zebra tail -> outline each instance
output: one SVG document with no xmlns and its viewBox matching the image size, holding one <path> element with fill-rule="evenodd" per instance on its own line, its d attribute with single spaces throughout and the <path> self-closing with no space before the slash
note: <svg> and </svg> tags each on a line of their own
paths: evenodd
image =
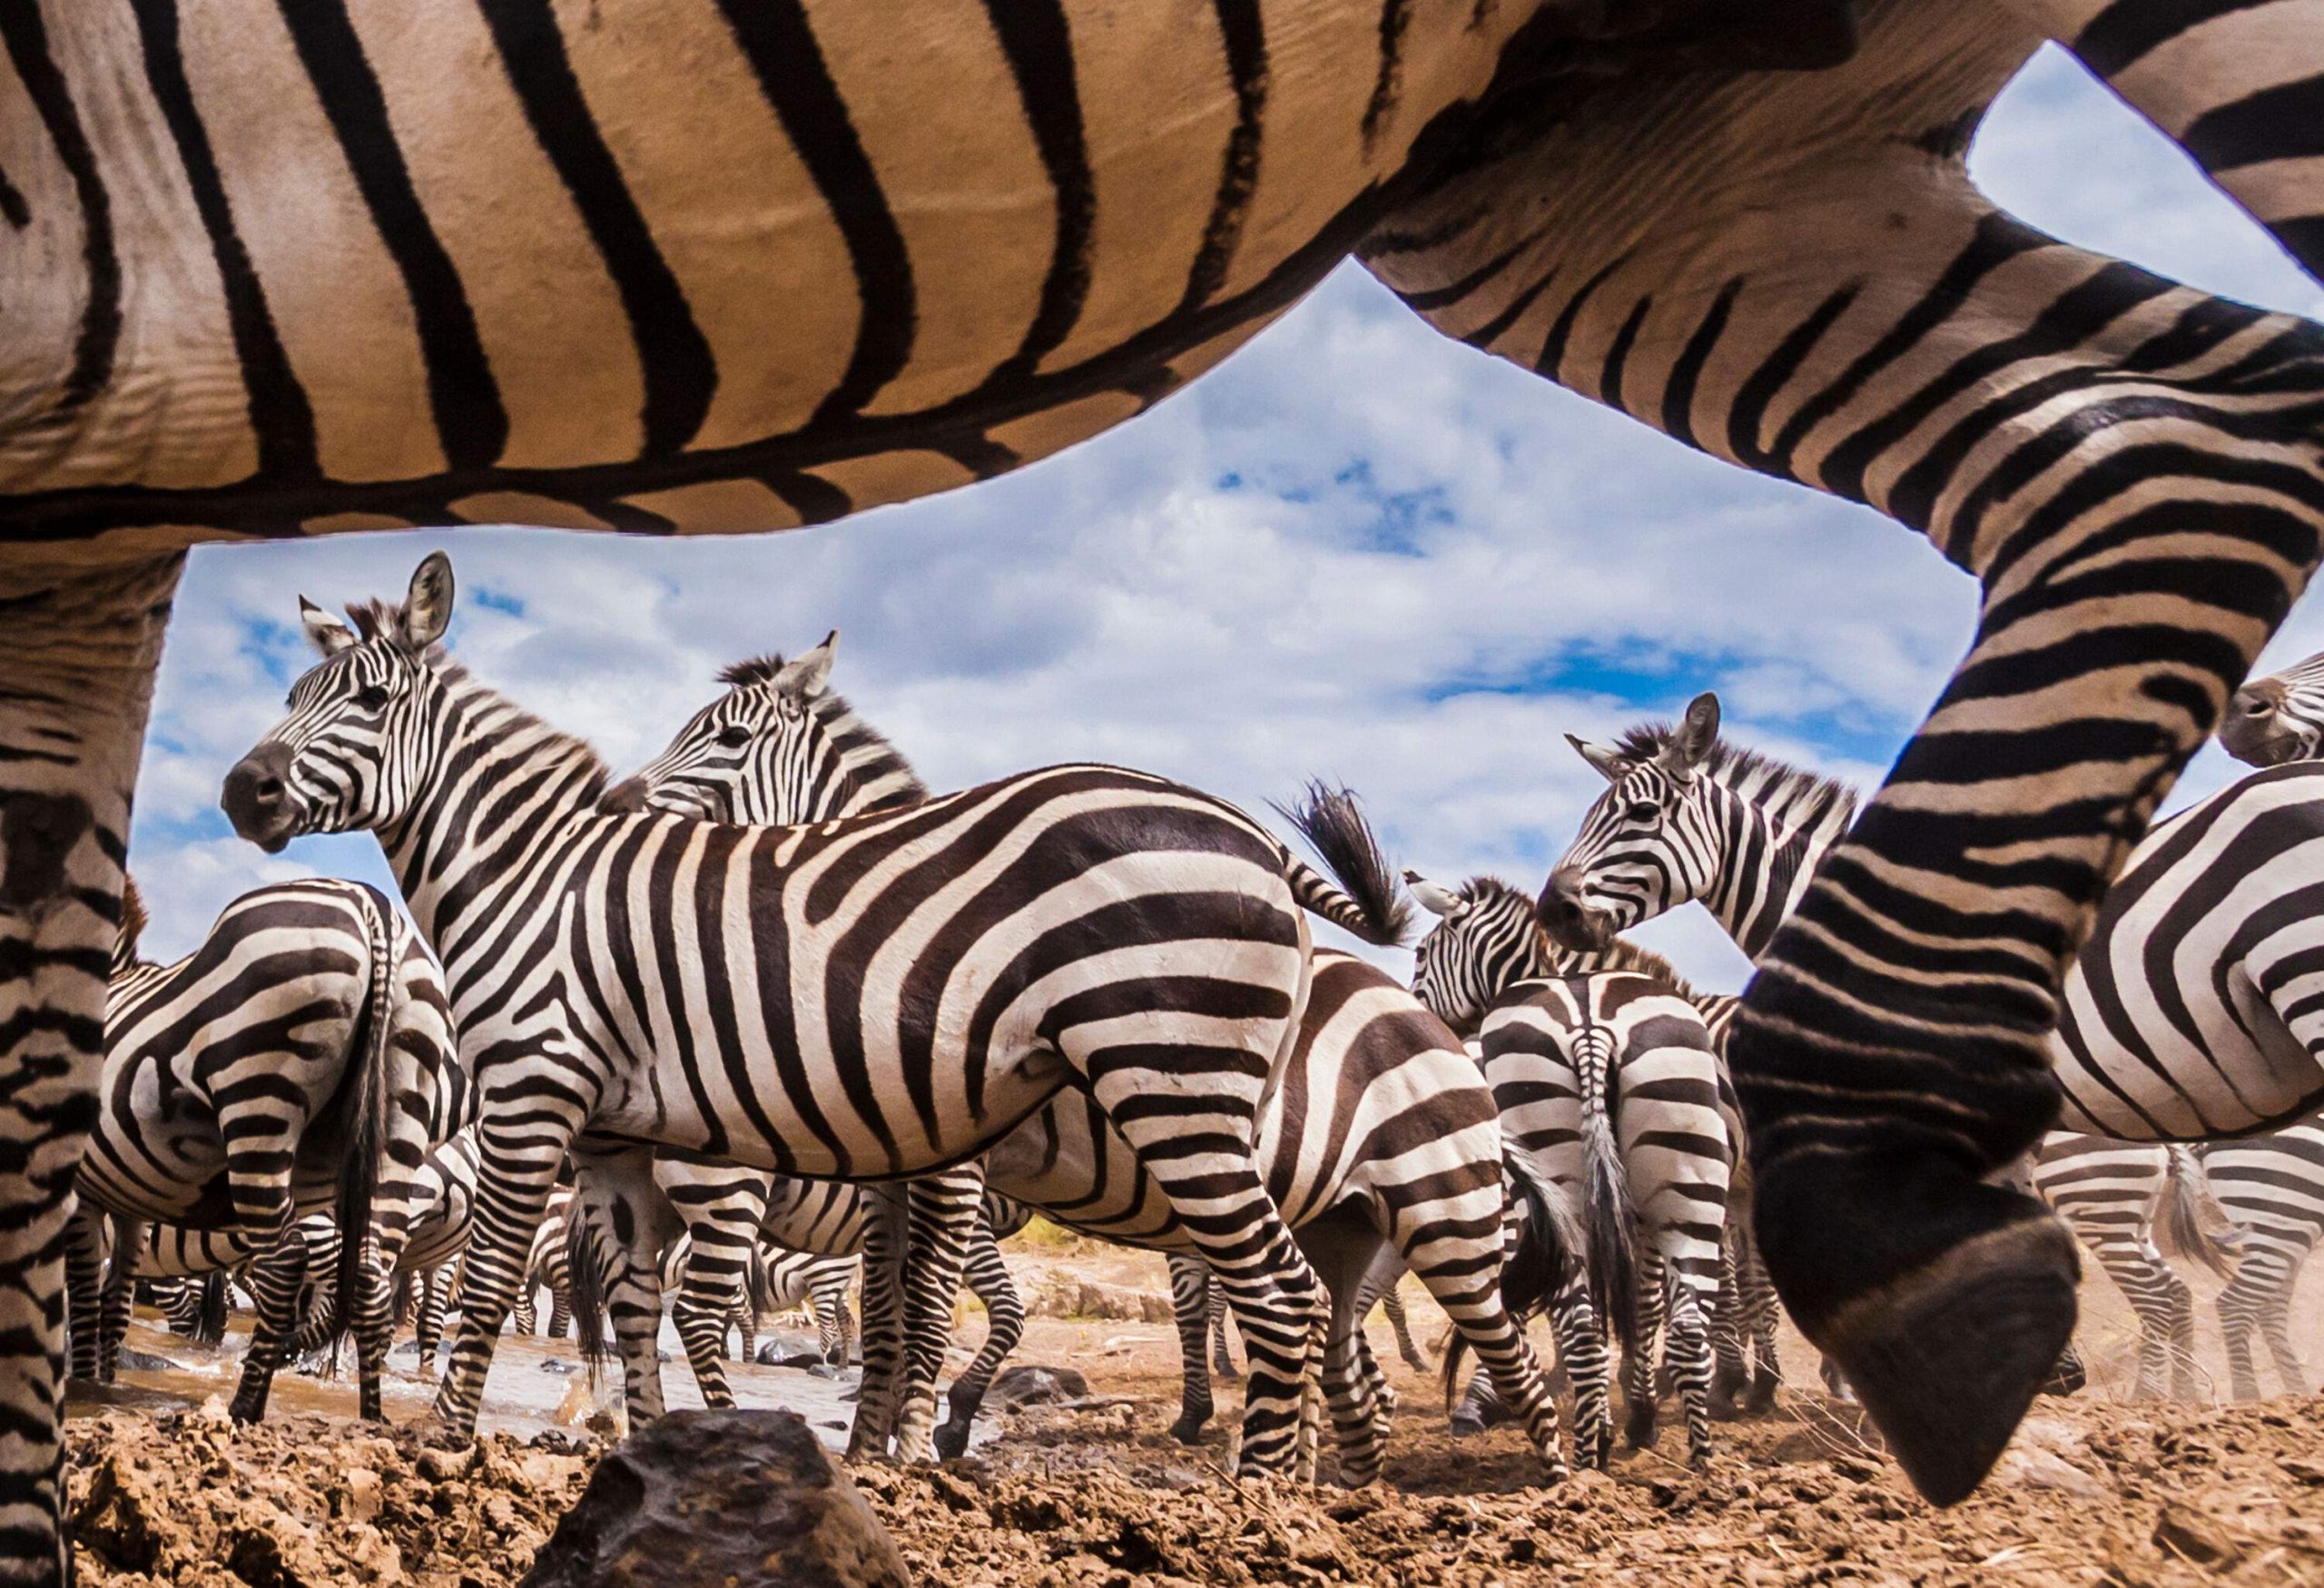
<svg viewBox="0 0 2324 1588">
<path fill-rule="evenodd" d="M 2212 1189 L 2201 1159 L 2186 1145 L 2167 1146 L 2166 1189 L 2163 1195 L 2163 1222 L 2171 1242 L 2179 1254 L 2195 1258 L 2221 1277 L 2232 1279 L 2240 1267 L 2240 1258 L 2216 1231 L 2230 1227 L 2232 1220 Z"/>
<path fill-rule="evenodd" d="M 346 1331 L 366 1268 L 367 1248 L 393 1100 L 388 1078 L 393 1031 L 392 1010 L 396 983 L 390 909 L 375 891 L 365 888 L 367 924 L 370 932 L 370 980 L 362 1031 L 358 1034 L 359 1069 L 352 1080 L 335 1208 L 341 1236 L 330 1328 L 333 1338 Z"/>
<path fill-rule="evenodd" d="M 388 1305 L 390 1320 L 399 1327 L 408 1314 L 414 1299 L 416 1275 L 409 1268 L 395 1275 Z"/>
<path fill-rule="evenodd" d="M 606 1314 L 605 1285 L 580 1200 L 576 1198 L 567 1209 L 566 1232 L 567 1279 L 576 1344 L 588 1370 L 590 1387 L 595 1394 L 600 1368 L 609 1356 L 605 1327 Z"/>
<path fill-rule="evenodd" d="M 746 1267 L 745 1298 L 750 1313 L 753 1333 L 763 1329 L 768 1314 L 776 1310 L 773 1282 L 763 1243 L 754 1238 L 752 1242 Z"/>
<path fill-rule="evenodd" d="M 222 1343 L 225 1334 L 231 1305 L 228 1274 L 220 1268 L 206 1275 L 202 1283 L 198 1308 L 189 1338 L 197 1343 L 212 1346 Z"/>
<path fill-rule="evenodd" d="M 1640 1332 L 1639 1307 L 1640 1235 L 1637 1213 L 1631 1201 L 1613 1119 L 1610 1057 L 1589 1033 L 1578 1048 L 1582 1140 L 1585 1157 L 1583 1205 L 1585 1263 L 1590 1287 L 1626 1356 L 1637 1349 Z"/>
<path fill-rule="evenodd" d="M 1517 1222 L 1502 1262 L 1501 1287 L 1504 1308 L 1521 1330 L 1531 1318 L 1547 1310 L 1555 1295 L 1571 1275 L 1585 1241 L 1581 1221 L 1554 1187 L 1546 1182 L 1527 1160 L 1513 1152 L 1503 1154 L 1503 1184 Z M 1469 1347 L 1465 1336 L 1456 1328 L 1451 1334 L 1441 1372 L 1447 1412 L 1453 1410 L 1462 1392 L 1460 1367 Z"/>
<path fill-rule="evenodd" d="M 1317 780 L 1309 782 L 1304 799 L 1292 807 L 1275 803 L 1274 808 L 1299 832 L 1337 881 L 1337 885 L 1295 857 L 1285 853 L 1285 874 L 1302 908 L 1332 921 L 1366 942 L 1391 948 L 1406 944 L 1413 913 L 1372 828 L 1352 792 L 1344 787 L 1334 791 Z"/>
</svg>

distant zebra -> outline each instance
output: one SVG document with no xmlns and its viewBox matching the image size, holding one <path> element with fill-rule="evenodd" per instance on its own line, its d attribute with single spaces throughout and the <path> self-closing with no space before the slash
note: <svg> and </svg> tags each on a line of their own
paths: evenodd
<svg viewBox="0 0 2324 1588">
<path fill-rule="evenodd" d="M 1533 899 L 1496 878 L 1480 875 L 1451 889 L 1408 869 L 1403 873 L 1413 897 L 1438 920 L 1416 949 L 1413 991 L 1456 1029 L 1472 1029 L 1520 982 L 1566 977 L 1598 970 L 1629 970 L 1659 978 L 1695 1006 L 1720 1052 L 1739 999 L 1695 990 L 1660 956 L 1619 937 L 1601 949 L 1572 950 L 1555 944 L 1536 922 Z M 1716 1361 L 1710 1404 L 1714 1415 L 1732 1415 L 1739 1390 L 1744 1411 L 1763 1412 L 1773 1406 L 1783 1379 L 1776 1344 L 1780 1311 L 1750 1230 L 1748 1164 L 1738 1156 L 1730 1185 L 1722 1285 L 1710 1318 Z M 1741 1114 L 1722 1066 L 1720 1101 L 1722 1121 L 1732 1141 L 1742 1139 Z"/>
<path fill-rule="evenodd" d="M 1482 1077 L 1443 1026 L 1383 973 L 1350 956 L 1316 952 L 1313 990 L 1291 1057 L 1260 1116 L 1260 1158 L 1271 1193 L 1331 1287 L 1334 1318 L 1325 1375 L 1345 1480 L 1360 1482 L 1377 1467 L 1382 1433 L 1381 1376 L 1355 1324 L 1378 1287 L 1388 1247 L 1420 1275 L 1523 1415 L 1538 1450 L 1558 1461 L 1555 1422 L 1530 1356 L 1485 1275 L 1498 1271 L 1503 1198 L 1498 1125 L 1482 1129 L 1493 1108 Z M 872 795 L 891 802 L 926 794 L 900 754 L 827 686 L 836 636 L 790 662 L 771 657 L 728 671 L 729 691 L 698 712 L 645 771 L 606 798 L 613 804 L 660 802 L 710 818 L 764 822 Z M 985 1158 L 987 1184 L 1086 1234 L 1184 1252 L 1191 1243 L 1123 1139 L 1082 1097 L 1067 1092 L 1029 1119 Z M 1350 887 L 1302 886 L 1300 896 L 1372 936 L 1399 936 L 1407 914 L 1351 803 L 1321 796 L 1295 819 Z M 1184 1268 L 1175 1282 L 1186 1378 L 1178 1435 L 1190 1439 L 1210 1415 L 1211 1395 L 1203 1360 L 1204 1310 Z M 975 1371 L 956 1383 L 940 1450 L 966 1447 Z"/>
<path fill-rule="evenodd" d="M 847 1296 L 860 1277 L 860 1258 L 825 1257 L 769 1246 L 762 1249 L 763 1260 L 757 1269 L 755 1305 L 762 1313 L 803 1307 L 817 1326 L 820 1353 L 827 1366 L 844 1368 L 850 1361 L 856 1326 Z M 743 1353 L 746 1360 L 753 1356 L 746 1341 Z"/>
<path fill-rule="evenodd" d="M 2315 1386 L 2290 1336 L 2290 1308 L 2303 1265 L 2324 1235 L 2324 1113 L 2290 1128 L 2261 1137 L 2213 1143 L 2200 1150 L 2201 1162 L 2214 1194 L 2236 1226 L 2236 1276 L 2215 1301 L 2229 1362 L 2232 1393 L 2240 1399 L 2257 1398 L 2261 1391 L 2252 1356 L 2255 1332 L 2265 1341 L 2273 1357 L 2283 1395 L 2306 1395 Z"/>
<path fill-rule="evenodd" d="M 2270 675 L 2249 680 L 2235 692 L 2221 720 L 2218 736 L 2230 755 L 2252 766 L 2263 768 L 2324 755 L 2324 653 L 2319 653 Z"/>
<path fill-rule="evenodd" d="M 449 561 L 436 553 L 417 569 L 404 605 L 356 608 L 359 634 L 308 605 L 304 623 L 323 660 L 293 684 L 289 714 L 230 773 L 222 802 L 239 833 L 271 851 L 300 833 L 374 830 L 448 975 L 460 1041 L 479 1089 L 483 1171 L 453 1358 L 437 1405 L 455 1429 L 473 1429 L 497 1332 L 513 1300 L 531 1229 L 566 1153 L 596 1126 L 606 1160 L 675 1145 L 787 1173 L 842 1179 L 906 1176 L 970 1159 L 1060 1089 L 1084 1086 L 1173 1203 L 1227 1287 L 1253 1360 L 1241 1460 L 1257 1472 L 1295 1463 L 1301 1386 L 1324 1341 L 1324 1295 L 1266 1193 L 1253 1147 L 1259 1105 L 1307 998 L 1307 931 L 1278 841 L 1226 804 L 1146 774 L 1085 765 L 1021 774 L 894 814 L 759 831 L 596 811 L 606 769 L 587 746 L 547 728 L 454 665 L 439 648 L 454 601 Z M 907 1454 L 925 1450 L 933 1411 L 908 1404 L 896 1435 Z M 632 1245 L 623 1261 L 651 1268 L 660 1250 Z"/>
<path fill-rule="evenodd" d="M 144 912 L 130 890 L 113 962 L 98 1114 L 76 1186 L 81 1222 L 110 1215 L 125 1228 L 103 1301 L 84 1290 L 75 1304 L 75 1368 L 103 1376 L 134 1275 L 196 1274 L 241 1266 L 259 1308 L 231 1414 L 244 1421 L 262 1415 L 272 1376 L 299 1322 L 295 1308 L 307 1262 L 299 1218 L 331 1206 L 337 1226 L 368 1232 L 338 1253 L 338 1287 L 358 1343 L 363 1415 L 380 1416 L 379 1376 L 388 1352 L 388 1277 L 408 1240 L 422 1159 L 467 1104 L 440 976 L 426 952 L 383 897 L 364 884 L 321 879 L 263 886 L 232 902 L 192 954 L 167 965 L 137 957 Z"/>
</svg>

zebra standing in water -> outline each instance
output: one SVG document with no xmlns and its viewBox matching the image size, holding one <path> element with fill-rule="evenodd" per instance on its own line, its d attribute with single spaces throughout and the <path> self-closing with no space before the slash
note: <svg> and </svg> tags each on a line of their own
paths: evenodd
<svg viewBox="0 0 2324 1588">
<path fill-rule="evenodd" d="M 1499 1268 L 1503 1164 L 1490 1091 L 1447 1031 L 1383 973 L 1351 956 L 1318 952 L 1299 1037 L 1260 1119 L 1260 1159 L 1271 1193 L 1331 1286 L 1334 1318 L 1325 1371 L 1344 1481 L 1361 1482 L 1377 1469 L 1382 1435 L 1381 1377 L 1356 1326 L 1386 1265 L 1400 1258 L 1419 1274 L 1523 1415 L 1537 1449 L 1556 1462 L 1556 1420 L 1531 1358 L 1488 1277 Z M 728 691 L 696 713 L 664 753 L 606 800 L 618 807 L 650 803 L 713 820 L 771 821 L 876 797 L 895 810 L 926 792 L 901 755 L 828 686 L 836 636 L 786 663 L 775 657 L 728 670 Z M 1087 1234 L 1183 1253 L 1187 1238 L 1120 1137 L 1086 1100 L 1067 1093 L 1018 1128 L 984 1161 L 990 1185 Z M 1318 792 L 1294 821 L 1337 871 L 1362 878 L 1353 897 L 1298 863 L 1289 867 L 1303 904 L 1370 936 L 1400 937 L 1406 915 L 1351 803 Z M 1210 1414 L 1210 1388 L 1203 1366 L 1204 1307 L 1184 1267 L 1174 1276 L 1186 1384 L 1177 1436 L 1191 1439 Z M 989 1350 L 955 1385 L 941 1450 L 962 1450 L 992 1361 Z M 941 1346 L 921 1336 L 922 1359 Z"/>
<path fill-rule="evenodd" d="M 495 1337 L 518 1286 L 527 1244 L 562 1161 L 593 1127 L 605 1132 L 601 1156 L 645 1161 L 658 1142 L 819 1179 L 899 1178 L 970 1159 L 1070 1082 L 1119 1129 L 1226 1286 L 1253 1359 L 1241 1458 L 1258 1472 L 1292 1464 L 1302 1384 L 1321 1345 L 1324 1297 L 1268 1196 L 1253 1151 L 1258 1106 L 1307 998 L 1307 935 L 1279 843 L 1229 806 L 1156 778 L 1107 767 L 1064 767 L 1020 775 L 889 815 L 787 829 L 743 829 L 596 811 L 606 773 L 593 751 L 517 709 L 443 655 L 454 592 L 448 561 L 436 553 L 417 569 L 404 605 L 358 607 L 359 634 L 309 606 L 304 621 L 324 659 L 292 686 L 290 715 L 230 772 L 222 802 L 239 833 L 272 852 L 303 832 L 374 831 L 448 978 L 460 1043 L 478 1087 L 482 1177 L 453 1356 L 437 1406 L 454 1428 L 473 1429 Z M 928 1198 L 920 1183 L 911 1195 L 932 1220 L 957 1226 L 975 1207 Z M 897 1432 L 907 1451 L 925 1444 L 916 1403 Z M 633 1267 L 653 1265 L 659 1248 L 625 1253 Z"/>
<path fill-rule="evenodd" d="M 300 1218 L 331 1205 L 338 1228 L 363 1233 L 337 1253 L 338 1293 L 359 1345 L 363 1415 L 380 1417 L 379 1377 L 388 1349 L 387 1280 L 408 1238 L 422 1160 L 467 1104 L 442 983 L 431 960 L 383 896 L 363 884 L 319 878 L 255 889 L 229 905 L 192 952 L 167 965 L 138 958 L 143 911 L 132 890 L 114 957 L 100 1109 L 76 1185 L 80 1221 L 115 1220 L 114 1267 L 100 1298 L 88 1264 L 75 1301 L 76 1361 L 93 1376 L 109 1376 L 135 1275 L 200 1274 L 244 1265 L 258 1316 L 231 1412 L 241 1421 L 261 1416 L 273 1374 L 300 1320 L 295 1305 L 309 1261 Z"/>
</svg>

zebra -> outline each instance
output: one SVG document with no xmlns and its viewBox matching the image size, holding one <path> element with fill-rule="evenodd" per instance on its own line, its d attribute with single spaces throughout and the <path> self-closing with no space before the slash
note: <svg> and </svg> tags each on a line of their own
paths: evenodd
<svg viewBox="0 0 2324 1588">
<path fill-rule="evenodd" d="M 820 1354 L 827 1366 L 842 1369 L 849 1364 L 853 1342 L 854 1323 L 847 1295 L 860 1275 L 860 1259 L 828 1257 L 763 1246 L 754 1305 L 761 1313 L 803 1307 L 817 1326 Z M 754 1357 L 746 1336 L 743 1350 L 745 1360 Z"/>
<path fill-rule="evenodd" d="M 1656 978 L 1690 1001 L 1703 1020 L 1716 1050 L 1721 1053 L 1739 1000 L 1731 995 L 1702 992 L 1689 986 L 1660 955 L 1616 937 L 1602 949 L 1574 951 L 1556 945 L 1537 924 L 1534 898 L 1499 879 L 1482 874 L 1449 888 L 1407 867 L 1402 874 L 1414 899 L 1437 920 L 1415 949 L 1414 993 L 1457 1030 L 1472 1029 L 1521 982 L 1566 978 L 1600 969 L 1632 971 Z M 1722 1261 L 1722 1285 L 1710 1318 L 1717 1362 L 1709 1397 L 1712 1415 L 1766 1411 L 1773 1406 L 1783 1379 L 1776 1345 L 1779 1309 L 1749 1228 L 1750 1182 L 1748 1164 L 1738 1157 L 1729 1188 L 1726 1256 Z M 1732 1141 L 1744 1136 L 1739 1109 L 1722 1073 L 1722 1124 Z"/>
<path fill-rule="evenodd" d="M 2316 654 L 2278 672 L 2246 681 L 2232 696 L 2218 730 L 2221 745 L 2233 758 L 2261 769 L 2295 760 L 2316 759 L 2324 746 L 2324 653 Z"/>
<path fill-rule="evenodd" d="M 1379 1462 L 1382 1377 L 1355 1324 L 1370 1308 L 1384 1238 L 1393 1239 L 1523 1413 L 1537 1450 L 1557 1464 L 1553 1415 L 1507 1316 L 1475 1283 L 1497 1261 L 1498 1241 L 1477 1218 L 1500 1180 L 1498 1136 L 1489 1149 L 1463 1107 L 1492 1111 L 1482 1080 L 1446 1031 L 1382 974 L 1349 956 L 1316 953 L 1314 989 L 1288 1071 L 1260 1117 L 1260 1156 L 1273 1195 L 1318 1265 L 1331 1268 L 1334 1353 L 1325 1371 L 1344 1480 L 1362 1483 Z M 702 708 L 640 773 L 605 797 L 615 809 L 656 804 L 711 820 L 763 823 L 854 811 L 857 800 L 904 810 L 928 793 L 900 752 L 829 686 L 837 634 L 793 659 L 767 656 L 726 670 L 727 691 Z M 1185 1245 L 1124 1142 L 1086 1102 L 1066 1094 L 1022 1125 L 985 1159 L 987 1184 L 1085 1233 L 1167 1248 Z M 1302 903 L 1365 935 L 1401 937 L 1409 916 L 1353 802 L 1317 787 L 1292 819 L 1347 888 L 1315 875 L 1294 884 Z M 1202 1368 L 1204 1313 L 1194 1276 L 1174 1271 L 1185 1386 L 1175 1436 L 1191 1441 L 1209 1416 L 1210 1387 Z M 939 1452 L 961 1452 L 991 1367 L 988 1351 L 954 1386 Z M 1414 1139 L 1443 1143 L 1422 1150 L 1438 1160 L 1443 1184 L 1419 1189 L 1399 1183 L 1392 1154 L 1415 1152 Z M 1332 1163 L 1315 1155 L 1353 1139 L 1365 1146 Z M 1362 1139 L 1352 1120 L 1381 1119 L 1378 1138 Z M 1404 1233 L 1434 1225 L 1433 1242 L 1414 1242 Z M 1421 1078 L 1443 1091 L 1426 1099 Z"/>
<path fill-rule="evenodd" d="M 1206 1319 L 1213 1371 L 1220 1377 L 1232 1379 L 1236 1374 L 1229 1341 L 1226 1313 L 1223 1297 L 1211 1294 L 1206 1272 L 1197 1264 L 1174 1258 L 1169 1266 L 1175 1307 L 1198 1307 Z M 1387 1319 L 1403 1361 L 1416 1373 L 1425 1375 L 1436 1372 L 1436 1365 L 1413 1334 L 1407 1310 L 1399 1290 L 1392 1286 L 1381 1294 L 1377 1310 Z M 1194 1301 L 1180 1302 L 1183 1284 L 1200 1286 Z"/>
<path fill-rule="evenodd" d="M 2314 1385 L 2291 1340 L 2289 1327 L 2290 1307 L 2302 1267 L 2324 1233 L 2324 1115 L 2314 1115 L 2296 1125 L 2266 1136 L 2213 1143 L 2201 1150 L 2201 1166 L 2222 1208 L 2236 1225 L 2236 1274 L 2215 1302 L 2229 1363 L 2231 1392 L 2239 1400 L 2258 1398 L 2261 1387 L 2253 1359 L 2253 1334 L 2264 1339 L 2274 1359 L 2282 1394 L 2307 1395 Z"/>
<path fill-rule="evenodd" d="M 643 1166 L 659 1143 L 813 1178 L 896 1179 L 972 1157 L 1070 1081 L 1124 1133 L 1226 1286 L 1253 1359 L 1241 1459 L 1252 1471 L 1283 1470 L 1295 1461 L 1301 1386 L 1322 1343 L 1323 1295 L 1267 1195 L 1251 1146 L 1262 1090 L 1294 1038 L 1307 990 L 1307 928 L 1286 882 L 1281 843 L 1226 804 L 1144 774 L 1084 765 L 1025 774 L 889 815 L 787 829 L 721 828 L 664 815 L 599 814 L 604 764 L 473 677 L 439 647 L 454 599 L 449 561 L 437 552 L 417 568 L 404 602 L 354 607 L 355 629 L 307 604 L 303 620 L 323 659 L 293 685 L 289 715 L 230 771 L 222 802 L 240 835 L 274 852 L 298 833 L 373 830 L 447 975 L 460 1046 L 478 1089 L 482 1171 L 454 1350 L 436 1406 L 455 1430 L 472 1431 L 495 1337 L 514 1297 L 531 1228 L 567 1149 Z M 931 1415 L 904 1405 L 899 1445 L 922 1449 Z M 632 1267 L 656 1260 L 630 1230 Z"/>
<path fill-rule="evenodd" d="M 1352 254 L 1434 326 L 1738 465 L 1865 503 L 1909 525 L 1984 584 L 1986 613 L 1945 704 L 1752 991 L 1730 1057 L 1759 1129 L 1770 1265 L 1809 1333 L 1881 1382 L 1870 1402 L 1918 1484 L 1948 1499 L 1974 1486 L 2071 1328 L 2071 1243 L 2036 1208 L 1982 1186 L 2049 1126 L 2040 1042 L 2073 943 L 2116 864 L 2308 577 L 2318 541 L 2312 325 L 2215 300 L 2032 232 L 1976 192 L 1965 157 L 1984 108 L 2045 39 L 2073 51 L 2316 272 L 2324 252 L 2301 95 L 2324 53 L 2300 0 L 2177 5 L 2163 0 L 1806 0 L 1766 15 L 1707 5 L 1397 4 L 1226 0 L 1195 23 L 1069 0 L 995 8 L 988 25 L 907 31 L 879 12 L 723 1 L 633 29 L 492 4 L 415 43 L 360 6 L 245 0 L 32 0 L 5 8 L 10 303 L 0 721 L 8 866 L 0 882 L 11 1165 L 0 1189 L 7 1402 L 30 1431 L 10 1445 L 0 1507 L 25 1577 L 59 1577 L 56 1303 L 65 1204 L 103 1041 L 98 1021 L 139 747 L 169 603 L 189 543 L 486 520 L 655 533 L 787 528 L 995 476 L 1139 413 L 1255 333 Z M 1903 873 L 1936 921 L 1908 966 L 1884 952 L 1885 898 L 1861 878 Z M 2004 885 L 1965 860 L 2003 832 L 2044 862 Z M 1915 1390 L 1972 1363 L 1993 1388 L 1973 1406 Z M 308 205 L 252 204 L 289 160 Z M 1937 1019 L 1924 991 L 1935 959 L 1952 998 Z M 1850 1055 L 1887 1056 L 1861 1086 Z M 2009 1298 L 1962 1314 L 1955 1293 Z"/>
<path fill-rule="evenodd" d="M 290 1333 L 308 1258 L 300 1217 L 333 1203 L 339 1227 L 368 1232 L 338 1254 L 339 1290 L 358 1340 L 363 1416 L 380 1417 L 379 1376 L 388 1346 L 387 1280 L 408 1238 L 422 1159 L 467 1104 L 442 981 L 424 949 L 381 894 L 363 884 L 321 879 L 267 885 L 232 902 L 192 953 L 167 964 L 140 958 L 143 909 L 130 888 L 113 961 L 100 1109 L 77 1181 L 78 1219 L 114 1218 L 116 1262 L 102 1307 L 92 1290 L 76 1298 L 76 1361 L 93 1376 L 109 1376 L 134 1275 L 193 1274 L 244 1265 L 258 1318 L 231 1413 L 244 1422 L 260 1417 Z"/>
</svg>

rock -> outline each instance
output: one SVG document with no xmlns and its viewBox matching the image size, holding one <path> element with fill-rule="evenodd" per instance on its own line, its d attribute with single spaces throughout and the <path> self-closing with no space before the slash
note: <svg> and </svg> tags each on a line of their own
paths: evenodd
<svg viewBox="0 0 2324 1588">
<path fill-rule="evenodd" d="M 580 1500 L 540 1550 L 526 1588 L 693 1588 L 707 1583 L 731 1588 L 907 1588 L 910 1580 L 896 1547 L 848 1478 L 834 1466 L 803 1418 L 786 1411 L 728 1410 L 679 1413 L 664 1417 L 606 1454 Z"/>
<path fill-rule="evenodd" d="M 119 1366 L 123 1369 L 144 1372 L 163 1371 L 186 1371 L 182 1365 L 157 1355 L 124 1346 L 120 1352 Z"/>
<path fill-rule="evenodd" d="M 1996 1464 L 1990 1481 L 1998 1484 L 2053 1490 L 2091 1499 L 2112 1499 L 2116 1492 L 2110 1484 L 2050 1450 L 2037 1445 L 2008 1450 Z"/>
<path fill-rule="evenodd" d="M 2233 1536 L 2218 1519 L 2175 1501 L 2164 1504 L 2152 1534 L 2154 1544 L 2167 1553 L 2200 1566 L 2217 1566 L 2230 1561 L 2241 1553 Z"/>
<path fill-rule="evenodd" d="M 984 1404 L 990 1409 L 1059 1405 L 1088 1397 L 1088 1381 L 1075 1369 L 1025 1364 L 1009 1366 L 992 1381 Z"/>
</svg>

